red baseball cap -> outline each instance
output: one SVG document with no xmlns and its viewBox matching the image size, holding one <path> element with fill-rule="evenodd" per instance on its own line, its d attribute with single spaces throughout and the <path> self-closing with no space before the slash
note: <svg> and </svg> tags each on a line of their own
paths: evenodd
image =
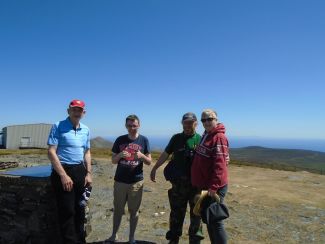
<svg viewBox="0 0 325 244">
<path fill-rule="evenodd" d="M 76 99 L 74 100 L 72 100 L 69 105 L 70 109 L 72 107 L 79 107 L 83 109 L 85 108 L 85 103 L 83 101 Z"/>
</svg>

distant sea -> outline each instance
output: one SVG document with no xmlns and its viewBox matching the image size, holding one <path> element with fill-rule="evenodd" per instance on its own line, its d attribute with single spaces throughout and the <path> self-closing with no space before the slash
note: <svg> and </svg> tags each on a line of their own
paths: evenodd
<svg viewBox="0 0 325 244">
<path fill-rule="evenodd" d="M 270 148 L 289 149 L 300 149 L 318 151 L 325 152 L 325 140 L 315 139 L 282 139 L 284 138 L 278 139 L 272 138 L 238 137 L 229 137 L 229 143 L 231 148 L 238 148 L 250 146 L 258 146 Z M 150 144 L 152 150 L 164 150 L 170 139 L 170 137 L 156 136 L 148 136 Z M 116 137 L 106 137 L 104 138 L 113 142 L 115 141 Z"/>
</svg>

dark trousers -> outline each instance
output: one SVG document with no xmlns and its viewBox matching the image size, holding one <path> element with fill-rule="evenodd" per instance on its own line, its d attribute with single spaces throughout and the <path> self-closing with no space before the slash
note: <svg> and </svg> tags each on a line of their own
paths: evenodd
<svg viewBox="0 0 325 244">
<path fill-rule="evenodd" d="M 86 172 L 85 166 L 82 164 L 78 165 L 65 165 L 64 168 L 67 174 L 69 175 L 73 182 L 73 189 L 69 192 L 64 190 L 59 176 L 53 169 L 51 176 L 51 182 L 55 192 L 57 203 L 61 233 L 62 239 L 65 244 L 85 243 L 85 233 L 84 229 L 85 217 L 85 209 L 78 204 L 80 200 L 84 191 L 84 187 Z"/>
<path fill-rule="evenodd" d="M 227 235 L 224 227 L 223 220 L 212 223 L 207 224 L 207 228 L 211 244 L 226 244 L 227 242 Z M 218 190 L 218 194 L 220 197 L 220 201 L 223 202 L 224 200 L 224 198 L 227 192 L 227 185 Z"/>
<path fill-rule="evenodd" d="M 171 182 L 173 187 L 168 191 L 168 193 L 171 211 L 169 220 L 170 228 L 166 235 L 166 239 L 177 243 L 182 233 L 183 224 L 186 213 L 187 207 L 188 202 L 190 206 L 190 218 L 189 235 L 190 243 L 200 243 L 200 240 L 204 238 L 202 233 L 202 229 L 201 218 L 193 214 L 193 209 L 195 205 L 194 200 L 195 196 L 201 192 L 198 189 L 192 186 L 190 180 L 179 180 Z"/>
</svg>

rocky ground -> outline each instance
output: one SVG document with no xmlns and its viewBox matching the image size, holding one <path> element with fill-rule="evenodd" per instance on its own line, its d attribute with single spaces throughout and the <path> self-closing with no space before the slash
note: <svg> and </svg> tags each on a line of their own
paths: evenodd
<svg viewBox="0 0 325 244">
<path fill-rule="evenodd" d="M 303 172 L 292 172 L 250 167 L 241 167 L 234 165 L 230 165 L 230 179 L 229 190 L 226 200 L 231 216 L 225 223 L 229 238 L 229 243 L 325 243 L 325 176 Z M 170 184 L 164 180 L 161 168 L 157 173 L 157 183 L 150 182 L 149 177 L 151 166 L 146 166 L 145 171 L 145 183 L 143 199 L 138 227 L 136 233 L 136 239 L 146 243 L 166 243 L 165 234 L 168 229 L 169 204 L 167 194 Z M 113 177 L 115 172 L 115 168 L 108 159 L 93 159 L 94 177 L 94 183 L 89 208 L 91 231 L 87 238 L 88 243 L 101 243 L 110 236 L 112 230 L 113 202 Z M 0 156 L 0 161 L 18 161 L 21 167 L 48 163 L 46 156 L 32 155 L 21 155 L 13 156 Z M 128 240 L 128 216 L 124 215 L 118 237 L 122 243 Z M 188 243 L 187 231 L 189 223 L 188 215 L 184 224 L 184 233 L 180 243 Z M 206 239 L 201 243 L 210 243 L 205 229 Z"/>
</svg>

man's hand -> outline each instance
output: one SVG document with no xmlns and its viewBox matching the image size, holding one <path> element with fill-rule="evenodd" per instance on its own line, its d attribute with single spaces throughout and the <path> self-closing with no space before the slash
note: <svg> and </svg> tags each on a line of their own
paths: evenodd
<svg viewBox="0 0 325 244">
<path fill-rule="evenodd" d="M 66 174 L 65 174 L 61 176 L 60 177 L 64 192 L 65 191 L 66 191 L 70 192 L 73 188 L 73 182 L 71 178 Z"/>
<path fill-rule="evenodd" d="M 134 157 L 135 155 L 135 159 L 142 159 L 144 156 L 143 152 L 142 154 L 141 151 L 136 151 Z"/>
<path fill-rule="evenodd" d="M 156 176 L 156 170 L 154 166 L 151 171 L 150 176 L 151 181 L 156 182 L 155 178 Z"/>
<path fill-rule="evenodd" d="M 83 186 L 91 186 L 92 184 L 92 177 L 91 173 L 87 172 L 85 179 L 85 185 Z"/>
<path fill-rule="evenodd" d="M 126 158 L 131 156 L 131 155 L 128 151 L 124 150 L 121 152 L 120 153 L 119 157 L 122 158 Z"/>
</svg>

